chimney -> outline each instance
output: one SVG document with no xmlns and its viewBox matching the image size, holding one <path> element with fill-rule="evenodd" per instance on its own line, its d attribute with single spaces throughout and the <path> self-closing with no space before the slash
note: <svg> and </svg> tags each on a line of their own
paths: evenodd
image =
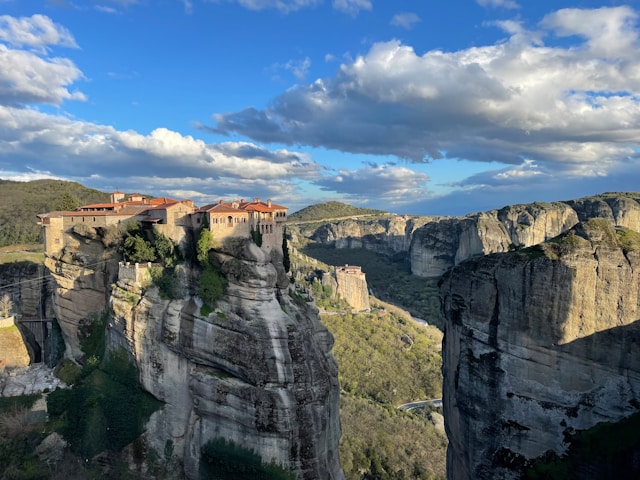
<svg viewBox="0 0 640 480">
<path fill-rule="evenodd" d="M 268 199 L 267 202 L 268 207 L 271 207 L 272 204 L 271 199 Z"/>
<path fill-rule="evenodd" d="M 254 197 L 254 201 L 255 203 L 259 203 L 260 202 L 260 198 L 258 197 Z"/>
</svg>

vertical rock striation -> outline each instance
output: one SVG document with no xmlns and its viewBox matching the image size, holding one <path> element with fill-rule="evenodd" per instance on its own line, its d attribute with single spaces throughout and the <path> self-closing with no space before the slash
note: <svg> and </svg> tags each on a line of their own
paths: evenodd
<svg viewBox="0 0 640 480">
<path fill-rule="evenodd" d="M 209 316 L 200 315 L 200 301 L 194 297 L 171 301 L 160 299 L 156 288 L 147 288 L 132 280 L 119 280 L 111 299 L 113 315 L 108 332 L 110 348 L 124 347 L 131 352 L 140 370 L 143 387 L 166 404 L 152 416 L 147 426 L 147 439 L 156 450 L 163 451 L 166 442 L 170 440 L 183 457 L 185 472 L 190 479 L 198 478 L 201 447 L 209 440 L 224 438 L 259 454 L 265 462 L 273 461 L 295 471 L 300 479 L 335 480 L 344 478 L 339 462 L 338 449 L 340 430 L 338 410 L 339 394 L 336 363 L 330 352 L 334 340 L 320 322 L 317 309 L 311 305 L 295 303 L 288 293 L 288 281 L 279 258 L 273 260 L 252 242 L 244 241 L 214 255 L 229 283 L 224 296 Z M 184 270 L 185 279 L 197 273 Z"/>
<path fill-rule="evenodd" d="M 600 422 L 616 422 L 638 411 L 640 404 L 640 242 L 621 239 L 609 220 L 595 219 L 577 225 L 566 235 L 535 248 L 472 259 L 462 263 L 444 276 L 440 286 L 446 324 L 444 345 L 444 413 L 449 442 L 447 469 L 449 479 L 480 479 L 519 478 L 527 463 L 550 452 L 560 455 L 566 453 L 572 433 L 592 427 Z"/>
</svg>

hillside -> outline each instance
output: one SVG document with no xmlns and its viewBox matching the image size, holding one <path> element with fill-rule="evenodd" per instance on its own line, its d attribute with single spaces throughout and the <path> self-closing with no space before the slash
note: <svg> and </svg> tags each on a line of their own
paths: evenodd
<svg viewBox="0 0 640 480">
<path fill-rule="evenodd" d="M 29 182 L 18 182 L 0 179 L 0 247 L 9 245 L 20 244 L 38 243 L 42 241 L 41 230 L 37 223 L 36 214 L 56 210 L 63 210 L 72 209 L 80 205 L 105 201 L 110 197 L 107 193 L 85 187 L 77 183 L 57 180 L 37 180 Z"/>
<path fill-rule="evenodd" d="M 388 213 L 382 210 L 377 210 L 357 207 L 334 201 L 332 201 L 309 206 L 291 214 L 288 217 L 289 222 L 308 222 L 319 221 L 327 219 L 336 219 L 345 217 L 367 215 L 384 215 Z"/>
</svg>

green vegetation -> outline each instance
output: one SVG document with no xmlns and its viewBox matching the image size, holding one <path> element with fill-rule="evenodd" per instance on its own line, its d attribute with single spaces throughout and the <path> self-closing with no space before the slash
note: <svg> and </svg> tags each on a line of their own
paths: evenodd
<svg viewBox="0 0 640 480">
<path fill-rule="evenodd" d="M 13 397 L 9 399 L 1 399 L 0 408 L 0 472 L 2 472 L 2 479 L 15 479 L 36 480 L 49 478 L 50 470 L 47 464 L 41 461 L 34 455 L 34 451 L 47 434 L 42 431 L 41 425 L 30 424 L 28 409 L 35 400 L 32 395 L 23 397 Z"/>
<path fill-rule="evenodd" d="M 388 213 L 384 211 L 357 207 L 338 202 L 332 201 L 323 203 L 312 205 L 293 213 L 288 216 L 288 221 L 293 222 L 300 222 L 319 221 L 327 219 L 333 219 L 345 217 L 365 215 L 384 215 Z"/>
<path fill-rule="evenodd" d="M 321 315 L 322 320 L 334 337 L 333 353 L 339 365 L 339 378 L 342 390 L 340 412 L 342 431 L 340 450 L 342 466 L 348 480 L 390 479 L 443 479 L 445 475 L 446 438 L 443 432 L 439 432 L 426 417 L 396 410 L 398 405 L 412 401 L 441 397 L 441 349 L 442 333 L 436 328 L 415 323 L 405 311 L 372 298 L 372 312 L 368 314 L 354 314 L 337 311 Z"/>
<path fill-rule="evenodd" d="M 531 464 L 525 471 L 524 478 L 535 480 L 569 480 L 588 477 L 593 472 L 598 472 L 598 478 L 634 479 L 639 477 L 640 471 L 637 460 L 637 453 L 640 449 L 640 412 L 617 423 L 601 423 L 588 430 L 578 432 L 569 438 L 570 446 L 566 454 L 562 458 L 551 452 Z"/>
<path fill-rule="evenodd" d="M 403 307 L 416 317 L 426 320 L 428 323 L 442 328 L 444 324 L 440 309 L 439 293 L 437 285 L 438 279 L 425 278 L 412 275 L 407 264 L 403 261 L 397 261 L 363 248 L 359 249 L 338 249 L 320 244 L 311 243 L 302 249 L 302 253 L 319 260 L 329 265 L 337 266 L 347 264 L 361 266 L 366 276 L 368 286 L 375 294 L 380 299 Z"/>
<path fill-rule="evenodd" d="M 372 480 L 445 479 L 445 461 L 447 441 L 445 435 L 424 418 L 391 408 L 386 408 L 369 400 L 343 394 L 340 409 L 342 432 L 340 451 L 341 463 L 347 480 Z"/>
<path fill-rule="evenodd" d="M 202 228 L 199 235 L 196 246 L 196 257 L 198 261 L 201 265 L 209 264 L 209 252 L 214 246 L 214 240 L 211 231 L 206 228 Z"/>
<path fill-rule="evenodd" d="M 29 263 L 42 264 L 44 260 L 44 248 L 42 243 L 37 244 L 15 245 L 6 246 L 0 248 L 0 265 L 4 265 L 16 263 Z"/>
<path fill-rule="evenodd" d="M 339 364 L 339 378 L 342 389 L 346 392 L 357 396 L 370 398 L 380 403 L 395 405 L 424 399 L 441 397 L 441 334 L 437 329 L 420 325 L 381 308 L 375 308 L 371 314 L 344 314 L 322 315 L 322 321 L 335 337 L 333 352 Z"/>
<path fill-rule="evenodd" d="M 75 384 L 77 380 L 81 377 L 82 367 L 77 364 L 69 359 L 62 359 L 56 367 L 54 372 L 57 377 L 63 382 L 67 385 L 71 385 Z"/>
<path fill-rule="evenodd" d="M 164 299 L 173 300 L 182 298 L 183 294 L 180 280 L 178 277 L 178 273 L 175 267 L 159 267 L 153 266 L 149 270 L 154 285 L 158 287 L 159 291 L 160 297 Z"/>
<path fill-rule="evenodd" d="M 203 311 L 203 315 L 206 313 L 210 313 L 217 302 L 222 296 L 226 285 L 226 280 L 219 270 L 210 265 L 206 265 L 200 275 L 198 283 L 198 295 L 207 307 L 207 309 Z"/>
<path fill-rule="evenodd" d="M 34 404 L 41 396 L 38 394 L 32 394 L 28 395 L 24 395 L 12 397 L 0 397 L 0 416 L 4 414 L 10 413 L 18 409 L 30 409 Z"/>
<path fill-rule="evenodd" d="M 224 439 L 215 439 L 207 442 L 201 449 L 200 478 L 206 480 L 295 480 L 295 475 L 291 472 L 274 463 L 264 463 L 259 454 Z"/>
<path fill-rule="evenodd" d="M 0 180 L 0 246 L 26 244 L 42 243 L 42 236 L 41 227 L 36 224 L 38 214 L 58 210 L 62 210 L 80 205 L 108 201 L 109 195 L 103 192 L 87 188 L 77 183 L 55 180 L 39 180 L 28 182 L 17 182 L 6 180 Z"/>
<path fill-rule="evenodd" d="M 105 354 L 105 342 L 106 314 L 95 318 L 84 333 L 81 347 L 85 355 L 81 372 L 64 366 L 74 378 L 72 389 L 57 389 L 49 394 L 47 399 L 48 411 L 60 424 L 60 431 L 68 442 L 73 452 L 87 459 L 104 450 L 118 451 L 138 437 L 142 432 L 142 427 L 148 418 L 161 404 L 151 396 L 142 390 L 138 382 L 138 372 L 125 351 L 121 349 Z"/>
<path fill-rule="evenodd" d="M 263 238 L 262 234 L 260 230 L 260 223 L 259 225 L 258 223 L 257 228 L 254 229 L 252 225 L 250 233 L 253 241 L 257 246 L 261 247 L 263 242 Z"/>
<path fill-rule="evenodd" d="M 640 233 L 634 231 L 627 228 L 622 227 L 618 229 L 617 228 L 616 232 L 618 236 L 618 241 L 621 247 L 625 253 L 636 251 L 640 250 Z"/>
<path fill-rule="evenodd" d="M 291 263 L 290 260 L 290 256 L 289 252 L 287 236 L 286 227 L 284 227 L 283 232 L 282 250 L 283 252 L 283 264 L 285 271 L 286 272 L 290 272 Z"/>
<path fill-rule="evenodd" d="M 155 249 L 149 241 L 136 234 L 129 233 L 125 239 L 123 245 L 123 251 L 125 260 L 127 261 L 139 263 L 155 261 L 157 257 Z"/>
</svg>

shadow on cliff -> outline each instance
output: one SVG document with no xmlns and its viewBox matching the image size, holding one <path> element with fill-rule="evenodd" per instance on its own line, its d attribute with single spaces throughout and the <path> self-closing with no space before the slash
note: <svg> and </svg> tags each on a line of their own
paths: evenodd
<svg viewBox="0 0 640 480">
<path fill-rule="evenodd" d="M 587 364 L 594 364 L 596 369 L 608 370 L 611 378 L 617 378 L 617 390 L 609 388 L 604 394 L 611 396 L 609 404 L 601 399 L 601 408 L 610 409 L 594 413 L 604 416 L 609 414 L 613 417 L 622 415 L 626 412 L 634 412 L 616 422 L 601 422 L 586 430 L 567 429 L 564 433 L 564 441 L 570 445 L 565 455 L 559 457 L 550 451 L 542 457 L 530 462 L 522 478 L 533 479 L 573 479 L 606 480 L 610 479 L 637 480 L 640 476 L 640 319 L 631 324 L 607 329 L 556 347 L 556 351 Z M 579 415 L 581 409 L 598 410 L 597 400 L 598 392 L 592 391 L 584 394 L 570 414 Z"/>
</svg>

